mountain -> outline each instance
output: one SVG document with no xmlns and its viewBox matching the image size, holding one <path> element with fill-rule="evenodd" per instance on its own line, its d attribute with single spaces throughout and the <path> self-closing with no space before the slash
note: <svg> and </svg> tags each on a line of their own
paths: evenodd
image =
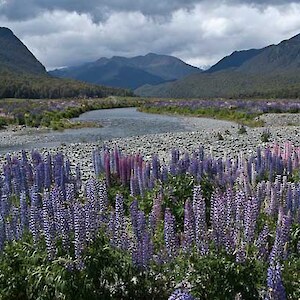
<svg viewBox="0 0 300 300">
<path fill-rule="evenodd" d="M 178 98 L 189 97 L 290 97 L 300 97 L 300 34 L 274 45 L 271 45 L 261 49 L 253 49 L 233 52 L 232 54 L 223 58 L 208 70 L 200 74 L 194 74 L 187 77 L 170 83 L 153 86 L 146 85 L 136 90 L 136 94 L 143 96 L 168 97 L 174 97 Z"/>
<path fill-rule="evenodd" d="M 13 33 L 10 29 L 4 27 L 0 27 L 0 70 L 6 70 L 16 72 L 24 72 L 33 74 L 46 75 L 46 71 L 45 68 L 35 57 L 28 49 Z"/>
<path fill-rule="evenodd" d="M 138 56 L 130 58 L 115 56 L 109 59 L 107 58 L 101 58 L 96 61 L 77 66 L 59 69 L 49 72 L 52 75 L 63 78 L 71 78 L 97 84 L 103 84 L 116 87 L 135 89 L 145 84 L 149 84 L 153 85 L 182 78 L 191 74 L 200 73 L 202 70 L 187 64 L 178 58 L 171 56 L 150 53 L 144 56 Z"/>
<path fill-rule="evenodd" d="M 66 79 L 55 78 L 47 73 L 45 68 L 35 57 L 30 51 L 14 34 L 10 29 L 4 27 L 0 27 L 0 98 L 45 98 L 78 97 L 104 97 L 110 95 L 133 95 L 127 90 L 89 84 L 78 81 Z"/>
<path fill-rule="evenodd" d="M 218 62 L 207 70 L 206 73 L 214 73 L 214 72 L 227 70 L 237 68 L 241 66 L 247 61 L 261 53 L 264 49 L 251 49 L 249 50 L 235 51 L 231 54 L 230 55 L 223 58 Z"/>
</svg>

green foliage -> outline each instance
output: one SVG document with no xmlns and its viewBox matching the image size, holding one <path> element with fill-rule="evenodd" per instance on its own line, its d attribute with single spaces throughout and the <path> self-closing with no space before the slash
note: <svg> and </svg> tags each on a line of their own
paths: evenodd
<svg viewBox="0 0 300 300">
<path fill-rule="evenodd" d="M 204 73 L 191 76 L 172 82 L 152 86 L 146 85 L 139 88 L 134 92 L 138 95 L 145 97 L 178 98 L 216 98 L 220 97 L 225 98 L 269 98 L 296 99 L 300 97 L 299 71 L 292 69 L 278 72 L 254 73 L 250 73 L 239 71 L 221 71 L 210 74 Z"/>
<path fill-rule="evenodd" d="M 39 75 L 22 72 L 18 73 L 10 71 L 0 71 L 0 98 L 13 98 L 36 99 L 48 99 L 71 98 L 86 98 L 90 97 L 103 98 L 111 95 L 120 96 L 133 96 L 132 92 L 128 90 L 95 85 L 69 79 L 61 79 L 52 77 L 46 74 Z"/>
<path fill-rule="evenodd" d="M 139 110 L 144 112 L 160 114 L 176 114 L 189 116 L 202 117 L 214 118 L 224 120 L 233 121 L 245 125 L 254 127 L 263 125 L 262 121 L 257 120 L 258 114 L 250 113 L 245 112 L 227 108 L 207 107 L 200 108 L 194 109 L 190 107 L 182 107 L 176 106 L 176 101 L 174 106 L 170 105 L 171 106 L 161 106 L 157 107 L 149 105 L 140 107 Z"/>
<path fill-rule="evenodd" d="M 58 260 L 51 262 L 48 260 L 46 252 L 40 244 L 40 248 L 32 245 L 32 241 L 28 237 L 22 241 L 14 242 L 7 245 L 0 257 L 0 291 L 1 299 L 65 299 L 64 295 L 68 293 L 69 290 L 73 290 L 68 285 L 70 281 L 70 274 L 67 270 L 62 262 Z"/>
<path fill-rule="evenodd" d="M 252 260 L 248 260 L 244 263 L 236 263 L 233 257 L 229 257 L 225 255 L 219 256 L 215 253 L 212 253 L 207 256 L 201 257 L 198 254 L 193 256 L 190 263 L 193 267 L 193 271 L 188 276 L 188 280 L 192 285 L 193 287 L 192 291 L 194 296 L 198 297 L 200 299 L 233 299 L 239 292 L 242 296 L 242 299 L 259 299 L 259 289 L 266 284 L 266 275 L 264 271 L 265 267 L 258 261 Z"/>
<path fill-rule="evenodd" d="M 270 141 L 271 135 L 272 137 L 271 133 L 269 129 L 266 129 L 262 132 L 261 137 L 261 141 L 265 143 Z"/>
<path fill-rule="evenodd" d="M 296 299 L 300 299 L 300 278 L 299 274 L 300 266 L 300 259 L 298 255 L 298 257 L 294 257 L 285 262 L 283 272 L 282 274 L 285 288 L 286 290 L 287 296 L 288 294 L 287 299 L 292 300 Z"/>
<path fill-rule="evenodd" d="M 246 127 L 244 125 L 240 125 L 238 128 L 238 134 L 246 134 L 247 132 Z"/>
<path fill-rule="evenodd" d="M 47 99 L 49 100 L 31 99 L 26 100 L 20 99 L 4 99 L 0 101 L 0 109 L 3 113 L 3 117 L 0 118 L 0 125 L 4 126 L 9 124 L 24 125 L 31 127 L 39 127 L 41 126 L 51 128 L 54 130 L 61 130 L 69 128 L 85 127 L 89 125 L 95 126 L 100 124 L 71 122 L 71 118 L 79 117 L 82 113 L 93 110 L 101 109 L 127 107 L 131 107 L 144 102 L 136 98 L 126 97 L 109 97 L 103 99 L 99 98 L 93 99 L 71 99 L 67 100 L 63 99 Z"/>
<path fill-rule="evenodd" d="M 224 139 L 223 135 L 219 132 L 217 134 L 217 139 L 220 140 L 224 140 Z"/>
</svg>

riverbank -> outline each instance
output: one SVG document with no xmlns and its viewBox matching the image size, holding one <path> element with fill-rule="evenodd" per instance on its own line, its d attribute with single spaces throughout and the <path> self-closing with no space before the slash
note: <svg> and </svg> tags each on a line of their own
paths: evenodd
<svg viewBox="0 0 300 300">
<path fill-rule="evenodd" d="M 283 143 L 287 141 L 291 142 L 296 146 L 300 146 L 299 133 L 300 135 L 300 125 L 296 126 L 280 126 L 280 119 L 277 114 L 268 116 L 268 122 L 273 123 L 273 126 L 268 128 L 269 133 L 268 137 L 268 141 L 261 139 L 266 132 L 266 128 L 252 128 L 246 127 L 246 132 L 242 134 L 239 125 L 229 122 L 225 122 L 218 126 L 214 125 L 214 120 L 204 123 L 202 118 L 185 118 L 186 125 L 194 129 L 194 131 L 188 132 L 179 132 L 145 135 L 99 141 L 92 143 L 74 143 L 64 144 L 54 147 L 39 147 L 42 153 L 51 152 L 49 153 L 64 152 L 69 158 L 73 166 L 79 162 L 85 178 L 91 175 L 92 166 L 92 151 L 98 147 L 106 146 L 110 148 L 117 146 L 122 150 L 129 152 L 141 153 L 146 159 L 150 159 L 153 154 L 157 154 L 166 162 L 169 158 L 169 154 L 172 148 L 178 148 L 183 152 L 191 152 L 199 147 L 199 145 L 203 145 L 207 153 L 217 157 L 223 158 L 225 156 L 233 157 L 237 155 L 241 152 L 247 155 L 254 153 L 258 146 L 264 146 L 275 143 Z M 24 128 L 19 131 L 12 131 L 0 132 L 0 144 L 7 143 L 13 144 L 16 141 L 20 142 L 20 138 L 26 144 L 29 140 L 39 142 L 39 136 L 35 135 L 40 129 L 32 129 Z M 4 154 L 1 154 L 2 160 L 4 159 Z M 277 125 L 275 120 L 279 120 Z M 294 114 L 290 117 L 295 118 Z"/>
</svg>

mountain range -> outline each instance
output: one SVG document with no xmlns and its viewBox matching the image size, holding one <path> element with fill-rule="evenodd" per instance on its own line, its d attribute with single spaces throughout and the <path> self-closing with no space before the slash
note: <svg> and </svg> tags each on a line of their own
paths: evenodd
<svg viewBox="0 0 300 300">
<path fill-rule="evenodd" d="M 136 94 L 144 96 L 167 97 L 174 97 L 178 98 L 191 97 L 290 97 L 294 98 L 300 96 L 300 34 L 283 41 L 276 45 L 272 45 L 259 49 L 253 49 L 240 51 L 236 51 L 222 59 L 209 69 L 199 74 L 194 74 L 170 83 L 161 84 L 156 86 L 146 85 L 136 90 Z"/>
<path fill-rule="evenodd" d="M 133 95 L 130 91 L 124 88 L 134 90 L 136 95 L 156 97 L 181 98 L 228 97 L 263 97 L 286 98 L 300 98 L 300 34 L 274 45 L 270 45 L 260 49 L 253 49 L 237 51 L 223 58 L 209 69 L 205 71 L 187 64 L 176 57 L 151 53 L 144 56 L 139 56 L 128 58 L 117 56 L 110 58 L 101 58 L 94 62 L 87 63 L 77 66 L 64 68 L 47 73 L 45 68 L 22 42 L 8 28 L 0 27 L 0 98 L 9 97 L 32 98 L 88 97 L 103 97 L 109 95 Z"/>
<path fill-rule="evenodd" d="M 181 60 L 175 57 L 166 55 L 160 55 L 153 53 L 149 53 L 144 56 L 138 56 L 130 58 L 115 56 L 109 59 L 104 57 L 94 62 L 87 63 L 77 66 L 54 70 L 48 73 L 54 76 L 64 78 L 71 78 L 97 84 L 101 84 L 109 86 L 135 89 L 146 84 L 154 85 L 183 78 L 191 74 L 196 74 L 202 72 L 202 70 L 196 67 L 187 64 Z"/>
<path fill-rule="evenodd" d="M 82 97 L 104 97 L 110 95 L 133 95 L 130 91 L 126 90 L 90 84 L 74 80 L 55 78 L 47 73 L 45 68 L 22 42 L 14 34 L 10 29 L 4 27 L 0 27 L 0 98 L 49 98 Z"/>
</svg>

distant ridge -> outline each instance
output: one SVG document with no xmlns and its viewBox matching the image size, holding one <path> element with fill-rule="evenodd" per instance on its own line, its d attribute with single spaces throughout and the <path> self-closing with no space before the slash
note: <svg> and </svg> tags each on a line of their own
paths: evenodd
<svg viewBox="0 0 300 300">
<path fill-rule="evenodd" d="M 10 29 L 4 27 L 0 27 L 0 98 L 55 98 L 78 97 L 104 97 L 110 95 L 131 95 L 132 93 L 126 90 L 89 84 L 82 82 L 57 78 L 48 75 L 45 68 L 30 51 L 14 34 Z"/>
<path fill-rule="evenodd" d="M 296 98 L 300 97 L 300 34 L 291 38 L 283 41 L 276 45 L 271 45 L 261 49 L 255 49 L 236 51 L 222 59 L 209 69 L 200 74 L 194 74 L 187 77 L 170 83 L 157 85 L 156 86 L 146 85 L 134 91 L 139 95 L 146 96 L 183 98 L 184 97 L 270 97 L 287 97 Z"/>
<path fill-rule="evenodd" d="M 264 49 L 251 49 L 249 50 L 235 51 L 230 55 L 223 58 L 218 62 L 207 70 L 204 72 L 208 73 L 212 73 L 225 70 L 237 68 L 241 66 L 247 61 L 260 54 L 263 50 Z"/>
<path fill-rule="evenodd" d="M 187 64 L 181 60 L 175 57 L 166 55 L 161 55 L 153 53 L 148 53 L 147 55 L 128 58 L 119 56 L 115 56 L 109 59 L 103 57 L 94 62 L 87 63 L 77 66 L 69 67 L 52 71 L 48 74 L 63 78 L 71 78 L 97 84 L 103 84 L 116 87 L 135 89 L 145 84 L 150 84 L 154 85 L 183 78 L 189 75 L 202 72 L 202 70 L 196 67 Z"/>
</svg>

